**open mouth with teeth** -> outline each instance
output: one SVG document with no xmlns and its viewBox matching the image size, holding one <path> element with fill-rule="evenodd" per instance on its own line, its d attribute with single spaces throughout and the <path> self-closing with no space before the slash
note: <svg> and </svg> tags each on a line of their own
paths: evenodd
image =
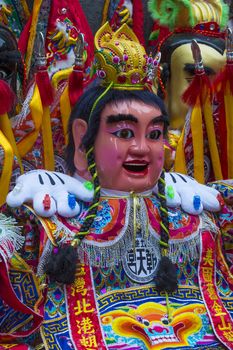
<svg viewBox="0 0 233 350">
<path fill-rule="evenodd" d="M 123 164 L 123 168 L 128 172 L 136 174 L 140 174 L 145 175 L 147 174 L 148 170 L 149 163 L 145 161 L 139 161 L 135 160 L 135 161 L 124 162 Z"/>
</svg>

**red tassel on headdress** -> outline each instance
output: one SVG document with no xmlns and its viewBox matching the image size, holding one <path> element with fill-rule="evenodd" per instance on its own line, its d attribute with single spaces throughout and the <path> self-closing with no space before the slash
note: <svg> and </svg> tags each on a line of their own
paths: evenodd
<svg viewBox="0 0 233 350">
<path fill-rule="evenodd" d="M 221 145 L 221 150 L 220 155 L 222 167 L 223 179 L 228 179 L 228 166 L 227 143 L 227 133 L 226 116 L 225 103 L 224 92 L 225 94 L 227 84 L 229 84 L 230 91 L 233 96 L 233 64 L 227 64 L 224 68 L 217 76 L 214 82 L 214 89 L 216 93 L 216 97 L 218 105 L 218 132 L 219 142 Z"/>
<path fill-rule="evenodd" d="M 2 80 L 0 80 L 0 115 L 2 115 L 11 111 L 15 102 L 16 97 L 14 93 L 11 88 L 6 81 Z"/>
<path fill-rule="evenodd" d="M 221 162 L 223 170 L 223 179 L 231 178 L 233 175 L 233 158 L 231 150 L 232 146 L 233 135 L 232 126 L 232 119 L 233 87 L 233 35 L 231 29 L 227 28 L 226 37 L 227 60 L 226 64 L 224 68 L 217 76 L 213 84 L 216 97 L 218 105 L 218 129 L 219 143 L 221 146 Z"/>
<path fill-rule="evenodd" d="M 223 93 L 226 89 L 227 84 L 229 84 L 231 94 L 233 95 L 233 78 L 232 80 L 233 74 L 233 62 L 227 62 L 226 66 L 224 68 L 217 76 L 214 82 L 214 86 L 219 94 Z M 218 91 L 219 89 L 218 88 L 221 83 L 221 89 L 222 90 Z"/>
<path fill-rule="evenodd" d="M 133 16 L 132 14 L 133 22 L 133 30 L 141 44 L 142 45 L 145 47 L 144 31 L 143 32 L 144 22 L 143 9 L 143 5 L 141 0 L 133 0 Z"/>
<path fill-rule="evenodd" d="M 29 41 L 30 29 L 32 21 L 32 15 L 31 15 L 28 20 L 21 33 L 18 42 L 18 46 L 19 50 L 24 58 L 25 54 L 26 56 L 28 41 Z"/>
<path fill-rule="evenodd" d="M 203 74 L 196 74 L 193 79 L 186 91 L 184 93 L 182 97 L 183 101 L 188 104 L 188 105 L 193 107 L 196 103 L 197 102 L 197 98 L 200 97 L 200 102 L 205 101 L 207 97 L 209 94 L 211 99 L 212 92 L 212 88 L 208 77 L 205 73 Z"/>
<path fill-rule="evenodd" d="M 192 110 L 189 123 L 192 137 L 194 169 L 194 176 L 199 182 L 204 183 L 205 179 L 204 159 L 205 145 L 204 141 L 207 136 L 208 143 L 208 151 L 210 156 L 214 179 L 218 180 L 222 179 L 222 173 L 218 147 L 216 138 L 216 134 L 213 116 L 212 104 L 213 92 L 211 84 L 209 79 L 205 72 L 202 60 L 200 48 L 195 40 L 192 40 L 191 47 L 195 64 L 195 76 L 189 87 L 182 96 L 183 100 L 190 106 L 193 107 Z"/>
<path fill-rule="evenodd" d="M 185 150 L 187 149 L 187 140 L 191 139 L 190 145 L 192 150 L 193 166 L 193 175 L 196 180 L 201 183 L 205 183 L 204 150 L 204 138 L 209 134 L 205 135 L 205 121 L 211 119 L 211 116 L 209 114 L 209 108 L 205 109 L 207 105 L 210 106 L 212 91 L 209 79 L 206 75 L 204 69 L 200 72 L 196 70 L 195 76 L 187 89 L 184 93 L 182 97 L 183 101 L 191 107 L 190 121 L 188 117 L 187 121 L 189 125 L 189 129 L 188 136 L 184 137 L 185 130 L 185 126 L 182 135 L 184 136 L 181 138 L 182 146 L 182 150 L 179 146 L 179 154 L 177 151 L 176 164 L 175 170 L 178 171 L 180 164 L 183 160 L 186 164 L 182 164 L 183 168 L 187 169 L 187 161 L 186 154 Z M 208 113 L 204 111 L 208 111 Z"/>
<path fill-rule="evenodd" d="M 70 101 L 71 107 L 73 107 L 83 92 L 83 72 L 78 66 L 74 66 L 73 69 L 73 70 L 69 77 L 68 84 L 69 89 L 68 87 Z"/>
<path fill-rule="evenodd" d="M 47 107 L 52 104 L 54 96 L 54 93 L 52 85 L 48 74 L 47 67 L 38 67 L 38 70 L 36 74 L 35 75 L 35 80 L 39 90 L 40 94 L 40 96 L 43 107 Z"/>
</svg>

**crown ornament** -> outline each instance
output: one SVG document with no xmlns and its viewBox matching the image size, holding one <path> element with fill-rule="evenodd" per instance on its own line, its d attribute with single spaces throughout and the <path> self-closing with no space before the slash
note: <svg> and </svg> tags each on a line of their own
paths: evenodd
<svg viewBox="0 0 233 350">
<path fill-rule="evenodd" d="M 123 24 L 115 33 L 107 21 L 97 32 L 95 36 L 95 60 L 96 74 L 102 80 L 102 85 L 107 86 L 112 84 L 112 88 L 119 89 L 128 89 L 141 90 L 148 89 L 152 86 L 160 60 L 160 54 L 157 54 L 155 58 L 151 55 L 147 55 L 145 50 L 130 27 L 126 24 Z"/>
</svg>

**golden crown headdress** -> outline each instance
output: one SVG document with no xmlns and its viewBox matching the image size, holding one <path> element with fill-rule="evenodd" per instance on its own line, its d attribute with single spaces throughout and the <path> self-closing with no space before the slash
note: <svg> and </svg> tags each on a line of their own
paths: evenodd
<svg viewBox="0 0 233 350">
<path fill-rule="evenodd" d="M 113 31 L 108 22 L 96 32 L 94 44 L 95 44 L 96 74 L 102 80 L 102 84 L 106 86 L 112 83 L 112 87 L 118 89 L 137 89 L 141 90 L 146 88 L 153 80 L 159 61 L 159 54 L 154 58 L 150 55 L 148 56 L 143 46 L 142 46 L 134 33 L 127 24 L 123 24 L 117 31 Z"/>
</svg>

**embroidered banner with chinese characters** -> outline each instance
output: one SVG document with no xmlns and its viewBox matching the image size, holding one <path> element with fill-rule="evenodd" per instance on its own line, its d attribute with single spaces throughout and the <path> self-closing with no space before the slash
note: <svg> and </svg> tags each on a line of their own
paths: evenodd
<svg viewBox="0 0 233 350">
<path fill-rule="evenodd" d="M 75 282 L 71 285 L 66 285 L 66 296 L 68 304 L 68 315 L 72 340 L 75 345 L 76 349 L 83 350 L 107 350 L 102 333 L 99 321 L 99 317 L 96 305 L 94 291 L 92 287 L 92 279 L 90 269 L 91 267 L 80 264 L 77 268 Z"/>
<path fill-rule="evenodd" d="M 215 333 L 218 338 L 228 349 L 232 349 L 233 339 L 233 322 L 230 315 L 219 296 L 217 290 L 215 278 L 216 272 L 215 262 L 216 260 L 216 247 L 215 240 L 212 234 L 208 231 L 203 231 L 201 238 L 201 257 L 199 267 L 199 276 L 203 298 Z"/>
</svg>

